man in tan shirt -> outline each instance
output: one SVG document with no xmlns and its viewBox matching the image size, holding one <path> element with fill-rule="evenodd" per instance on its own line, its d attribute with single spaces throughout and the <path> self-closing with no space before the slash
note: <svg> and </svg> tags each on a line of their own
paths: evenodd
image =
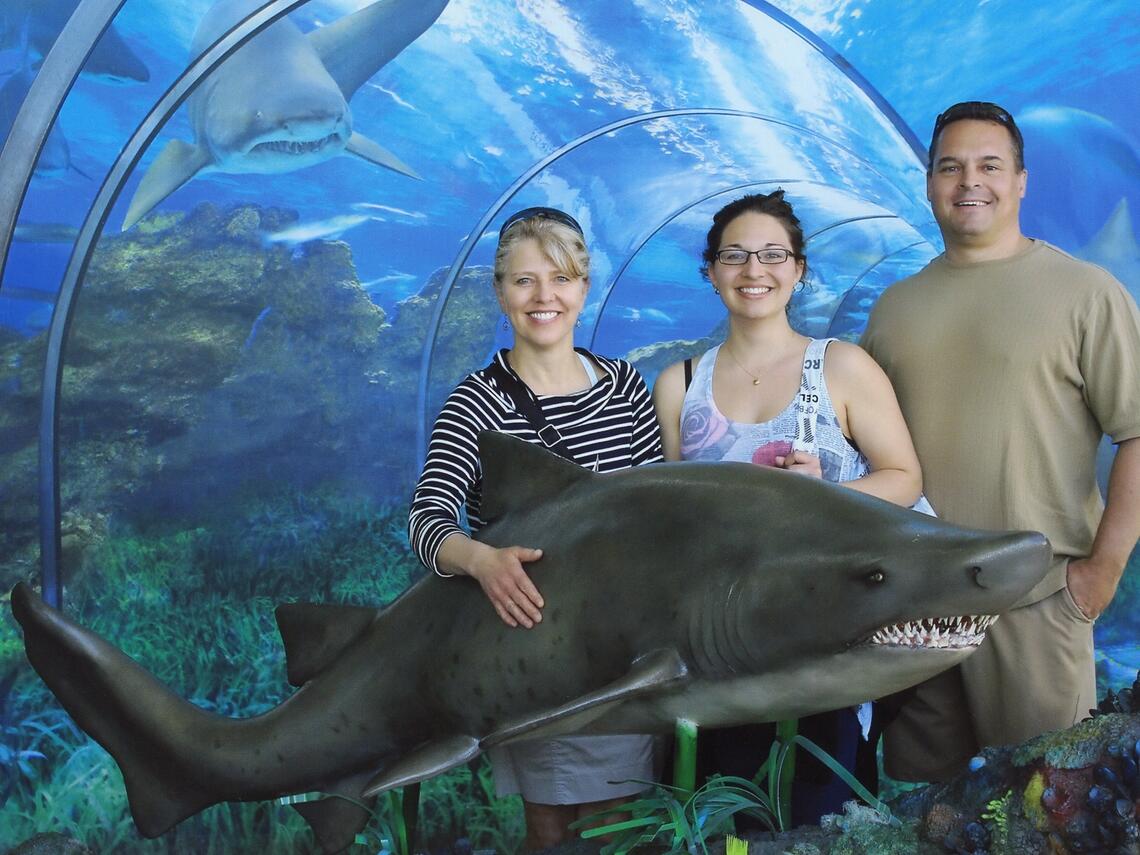
<svg viewBox="0 0 1140 855">
<path fill-rule="evenodd" d="M 946 250 L 919 273 L 888 288 L 873 311 L 862 343 L 891 377 L 923 467 L 925 492 L 942 518 L 982 529 L 1035 529 L 1048 535 L 1055 553 L 1051 573 L 1021 603 L 996 623 L 981 648 L 961 665 L 921 685 L 885 731 L 885 771 L 903 780 L 935 781 L 953 777 L 982 746 L 1015 742 L 1078 722 L 1096 702 L 1092 622 L 1109 604 L 1140 532 L 1140 312 L 1121 284 L 1105 271 L 1020 233 L 1019 208 L 1027 186 L 1021 135 L 1008 111 L 988 102 L 966 102 L 952 107 L 937 118 L 930 148 L 927 192 Z M 1103 432 L 1118 445 L 1104 505 L 1095 480 L 1095 455 Z"/>
</svg>

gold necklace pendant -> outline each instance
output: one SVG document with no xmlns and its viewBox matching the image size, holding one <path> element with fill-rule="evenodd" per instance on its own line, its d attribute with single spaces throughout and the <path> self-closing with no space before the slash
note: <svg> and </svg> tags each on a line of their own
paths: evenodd
<svg viewBox="0 0 1140 855">
<path fill-rule="evenodd" d="M 758 386 L 761 382 L 761 378 L 752 373 L 749 369 L 745 367 L 741 361 L 736 356 L 731 347 L 726 339 L 724 346 L 734 361 L 748 376 L 752 378 L 752 386 Z"/>
</svg>

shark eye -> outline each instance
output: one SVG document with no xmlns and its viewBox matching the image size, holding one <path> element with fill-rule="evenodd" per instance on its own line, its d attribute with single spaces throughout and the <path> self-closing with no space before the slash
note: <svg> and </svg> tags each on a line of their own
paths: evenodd
<svg viewBox="0 0 1140 855">
<path fill-rule="evenodd" d="M 884 573 L 880 570 L 874 570 L 866 576 L 866 581 L 876 584 L 884 582 L 886 577 Z"/>
</svg>

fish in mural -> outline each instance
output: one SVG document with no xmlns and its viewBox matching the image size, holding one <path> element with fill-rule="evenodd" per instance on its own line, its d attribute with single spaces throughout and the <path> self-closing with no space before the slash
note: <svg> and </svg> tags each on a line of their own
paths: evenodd
<svg viewBox="0 0 1140 855">
<path fill-rule="evenodd" d="M 1106 268 L 1123 283 L 1136 300 L 1140 303 L 1140 245 L 1137 241 L 1127 198 L 1122 198 L 1114 208 L 1106 222 L 1087 244 L 1075 253 L 1078 257 Z"/>
<path fill-rule="evenodd" d="M 368 215 L 360 214 L 342 214 L 318 221 L 296 224 L 274 232 L 267 233 L 262 237 L 266 243 L 272 244 L 277 243 L 293 246 L 315 240 L 329 240 L 338 239 L 347 231 L 377 218 Z"/>
<path fill-rule="evenodd" d="M 447 0 L 379 0 L 329 25 L 304 33 L 288 19 L 280 19 L 240 48 L 199 85 L 187 101 L 195 139 L 191 144 L 178 139 L 168 143 L 147 169 L 131 201 L 123 225 L 124 231 L 191 178 L 205 171 L 232 173 L 282 173 L 313 165 L 345 152 L 405 175 L 419 177 L 390 151 L 355 130 L 348 101 L 359 87 L 433 24 L 447 5 Z M 260 0 L 220 0 L 208 10 L 193 39 L 192 56 L 198 56 L 223 33 L 257 8 Z"/>
<path fill-rule="evenodd" d="M 240 721 L 205 712 L 177 696 L 110 643 L 79 626 L 19 584 L 10 598 L 30 661 L 78 724 L 113 755 L 123 772 L 132 815 L 142 834 L 155 837 L 210 804 L 315 791 L 335 796 L 297 805 L 327 852 L 348 846 L 368 817 L 358 801 L 457 767 L 494 745 L 573 732 L 624 733 L 671 731 L 679 716 L 709 726 L 787 718 L 850 705 L 904 688 L 955 664 L 979 645 L 990 622 L 1045 576 L 1051 552 L 1040 533 L 993 533 L 961 528 L 823 481 L 744 463 L 669 463 L 598 475 L 505 434 L 480 436 L 486 527 L 478 536 L 491 545 L 526 544 L 544 549 L 532 573 L 547 602 L 543 621 L 532 630 L 510 629 L 499 620 L 474 580 L 426 577 L 382 611 L 351 606 L 290 604 L 276 610 L 292 683 L 302 688 L 264 715 Z"/>
</svg>

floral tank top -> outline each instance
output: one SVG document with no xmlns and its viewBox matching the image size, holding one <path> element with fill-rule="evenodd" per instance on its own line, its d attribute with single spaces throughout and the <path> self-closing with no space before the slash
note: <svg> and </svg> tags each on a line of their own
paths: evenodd
<svg viewBox="0 0 1140 855">
<path fill-rule="evenodd" d="M 711 348 L 700 360 L 684 399 L 681 416 L 681 457 L 686 460 L 737 461 L 774 466 L 776 456 L 786 456 L 793 448 L 814 454 L 820 458 L 823 478 L 834 483 L 864 477 L 871 470 L 868 461 L 843 434 L 824 379 L 823 367 L 826 348 L 833 339 L 812 339 L 806 350 L 799 391 L 786 408 L 771 420 L 756 424 L 731 421 L 719 411 L 713 399 L 712 388 L 713 371 L 721 345 Z"/>
</svg>

